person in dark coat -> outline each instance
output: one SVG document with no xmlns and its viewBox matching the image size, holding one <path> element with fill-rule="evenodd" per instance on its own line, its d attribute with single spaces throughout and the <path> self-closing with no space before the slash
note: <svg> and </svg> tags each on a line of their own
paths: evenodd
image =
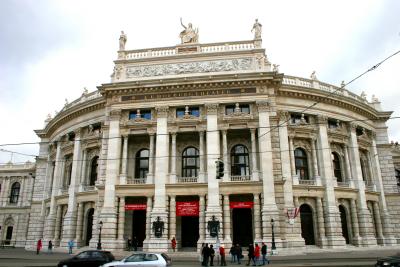
<svg viewBox="0 0 400 267">
<path fill-rule="evenodd" d="M 253 261 L 254 266 L 255 265 L 254 254 L 254 248 L 253 244 L 249 244 L 248 253 L 248 261 L 246 265 L 247 266 L 249 266 L 251 261 Z"/>
<path fill-rule="evenodd" d="M 137 236 L 134 236 L 132 242 L 132 246 L 133 244 L 134 251 L 137 251 L 138 245 L 138 241 L 136 237 Z"/>
<path fill-rule="evenodd" d="M 243 256 L 242 253 L 242 249 L 240 245 L 238 244 L 236 244 L 235 249 L 236 257 L 238 261 L 238 264 L 241 264 L 241 260 Z"/>
<path fill-rule="evenodd" d="M 202 250 L 202 254 L 203 258 L 202 266 L 208 266 L 209 256 L 210 258 L 210 253 L 208 245 L 208 243 L 206 243 Z"/>
<path fill-rule="evenodd" d="M 229 254 L 231 254 L 231 263 L 237 262 L 236 261 L 236 248 L 233 244 L 232 247 L 230 249 Z"/>
<path fill-rule="evenodd" d="M 263 241 L 261 249 L 262 259 L 262 265 L 265 265 L 266 261 L 269 265 L 269 261 L 266 255 L 267 255 L 267 246 Z"/>
<path fill-rule="evenodd" d="M 215 252 L 213 246 L 214 245 L 210 245 L 209 249 L 210 265 L 210 266 L 214 266 L 213 262 L 215 254 Z"/>
</svg>

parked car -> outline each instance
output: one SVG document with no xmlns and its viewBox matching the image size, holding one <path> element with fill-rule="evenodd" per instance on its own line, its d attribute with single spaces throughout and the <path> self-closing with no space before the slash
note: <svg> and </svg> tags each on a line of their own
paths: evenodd
<svg viewBox="0 0 400 267">
<path fill-rule="evenodd" d="M 98 267 L 106 263 L 108 263 L 114 261 L 115 259 L 111 252 L 107 251 L 93 250 L 87 250 L 89 251 L 84 251 L 68 259 L 60 261 L 57 266 L 60 267 L 72 267 L 77 266 L 94 267 Z"/>
<path fill-rule="evenodd" d="M 381 258 L 378 259 L 376 265 L 374 266 L 379 267 L 400 267 L 400 253 L 397 253 L 399 254 L 393 256 Z"/>
<path fill-rule="evenodd" d="M 116 261 L 109 263 L 103 265 L 102 267 L 126 267 L 134 266 L 157 267 L 161 267 L 170 266 L 172 265 L 172 261 L 170 257 L 163 253 L 156 253 L 143 252 L 139 253 L 135 253 L 125 258 L 120 261 Z"/>
</svg>

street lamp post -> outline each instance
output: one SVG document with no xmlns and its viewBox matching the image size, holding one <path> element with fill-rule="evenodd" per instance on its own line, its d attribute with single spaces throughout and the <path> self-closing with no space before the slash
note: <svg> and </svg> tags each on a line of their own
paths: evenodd
<svg viewBox="0 0 400 267">
<path fill-rule="evenodd" d="M 101 238 L 101 234 L 103 223 L 101 220 L 99 223 L 99 236 L 97 245 L 97 249 L 100 250 L 102 249 Z"/>
<path fill-rule="evenodd" d="M 272 254 L 274 253 L 272 252 L 276 250 L 275 238 L 274 231 L 274 220 L 275 219 L 271 218 L 271 222 L 272 234 L 272 242 L 271 246 Z"/>
</svg>

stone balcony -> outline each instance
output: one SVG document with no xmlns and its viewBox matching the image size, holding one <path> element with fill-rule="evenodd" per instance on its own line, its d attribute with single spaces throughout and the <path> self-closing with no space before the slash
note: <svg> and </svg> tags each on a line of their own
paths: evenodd
<svg viewBox="0 0 400 267">
<path fill-rule="evenodd" d="M 316 185 L 316 181 L 313 179 L 299 179 L 298 182 L 299 180 L 299 185 Z"/>
<path fill-rule="evenodd" d="M 251 181 L 251 175 L 231 175 L 229 181 L 234 182 L 246 182 Z"/>
<path fill-rule="evenodd" d="M 198 181 L 198 177 L 177 177 L 177 183 L 197 183 Z"/>
<path fill-rule="evenodd" d="M 146 184 L 146 180 L 148 179 L 144 178 L 129 178 L 125 181 L 127 181 L 127 184 Z"/>
</svg>

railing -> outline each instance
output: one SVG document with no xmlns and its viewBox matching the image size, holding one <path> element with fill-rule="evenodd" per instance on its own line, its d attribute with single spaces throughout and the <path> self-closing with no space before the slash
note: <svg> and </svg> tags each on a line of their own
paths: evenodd
<svg viewBox="0 0 400 267">
<path fill-rule="evenodd" d="M 9 162 L 4 164 L 0 164 L 0 169 L 31 169 L 35 167 L 35 163 L 33 163 L 28 161 L 24 163 L 15 163 Z"/>
<path fill-rule="evenodd" d="M 177 177 L 177 182 L 180 183 L 197 183 L 198 181 L 198 177 Z"/>
<path fill-rule="evenodd" d="M 238 176 L 234 175 L 232 176 L 232 174 L 230 177 L 230 181 L 249 181 L 251 180 L 251 176 L 249 175 L 240 175 Z"/>
<path fill-rule="evenodd" d="M 221 43 L 199 44 L 193 44 L 193 46 L 199 47 L 199 51 L 195 51 L 195 53 L 209 53 L 229 51 L 237 51 L 250 50 L 255 49 L 254 41 L 252 39 L 248 41 L 226 42 Z M 122 56 L 118 59 L 138 59 L 156 57 L 163 57 L 177 55 L 179 46 L 178 47 L 172 46 L 174 47 L 168 47 L 154 48 L 134 50 L 125 51 L 121 51 Z"/>
<path fill-rule="evenodd" d="M 96 91 L 86 94 L 84 94 L 79 98 L 75 100 L 70 103 L 66 104 L 60 112 L 70 108 L 84 102 L 101 97 L 102 97 L 100 92 L 97 89 Z"/>
<path fill-rule="evenodd" d="M 315 180 L 311 179 L 313 180 L 305 180 L 299 179 L 299 184 L 302 185 L 315 185 Z"/>
<path fill-rule="evenodd" d="M 345 181 L 341 182 L 337 182 L 338 187 L 349 187 L 350 184 L 349 181 Z"/>
<path fill-rule="evenodd" d="M 94 191 L 95 190 L 95 186 L 93 185 L 83 185 L 83 190 L 86 191 Z"/>
<path fill-rule="evenodd" d="M 127 184 L 145 184 L 146 182 L 146 178 L 131 178 L 127 179 Z"/>
</svg>

